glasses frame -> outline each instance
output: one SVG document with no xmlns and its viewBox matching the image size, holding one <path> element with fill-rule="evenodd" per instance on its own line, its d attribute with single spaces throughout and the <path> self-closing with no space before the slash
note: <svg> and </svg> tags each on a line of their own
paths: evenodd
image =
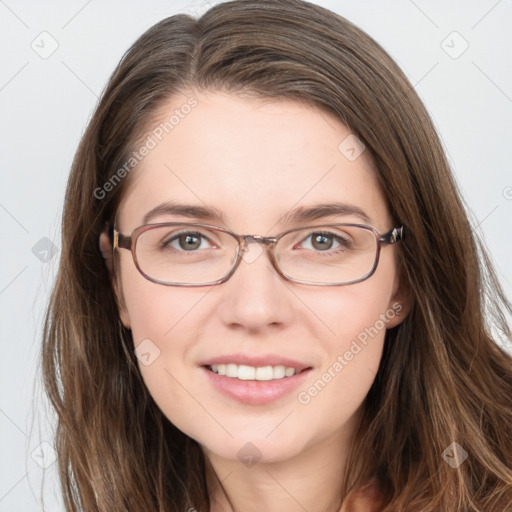
<svg viewBox="0 0 512 512">
<path fill-rule="evenodd" d="M 266 249 L 273 267 L 281 277 L 291 282 L 313 286 L 343 286 L 361 282 L 372 276 L 375 272 L 379 262 L 382 245 L 392 245 L 404 239 L 404 226 L 396 227 L 381 235 L 376 229 L 369 225 L 353 223 L 335 223 L 306 226 L 290 229 L 272 237 L 268 237 L 257 235 L 240 235 L 222 227 L 201 223 L 170 222 L 141 225 L 134 229 L 130 235 L 125 235 L 116 230 L 114 225 L 110 225 L 109 234 L 114 249 L 125 249 L 130 251 L 135 265 L 142 276 L 153 283 L 168 286 L 190 287 L 213 286 L 226 282 L 234 273 L 238 267 L 247 248 L 247 241 L 251 240 L 264 245 Z M 236 258 L 231 270 L 222 278 L 210 283 L 177 283 L 161 281 L 146 274 L 141 268 L 137 259 L 136 250 L 136 244 L 139 236 L 145 232 L 164 226 L 179 226 L 202 227 L 226 233 L 236 239 L 238 243 Z M 294 279 L 285 274 L 280 268 L 275 258 L 274 251 L 276 245 L 283 236 L 295 231 L 318 228 L 337 227 L 342 226 L 362 228 L 371 232 L 375 236 L 377 245 L 375 259 L 372 269 L 361 278 L 347 282 L 339 283 L 316 283 Z"/>
</svg>

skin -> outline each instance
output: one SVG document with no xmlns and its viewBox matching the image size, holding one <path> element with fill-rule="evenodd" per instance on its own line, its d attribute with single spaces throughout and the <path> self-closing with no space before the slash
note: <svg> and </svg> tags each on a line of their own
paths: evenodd
<svg viewBox="0 0 512 512">
<path fill-rule="evenodd" d="M 142 376 L 152 396 L 167 418 L 201 445 L 207 458 L 207 472 L 213 511 L 278 512 L 340 510 L 342 500 L 340 483 L 362 403 L 374 379 L 382 355 L 384 328 L 307 404 L 297 401 L 297 392 L 307 390 L 349 347 L 358 334 L 376 323 L 380 316 L 400 302 L 402 311 L 387 322 L 390 328 L 400 323 L 407 314 L 407 302 L 397 277 L 394 246 L 383 246 L 377 272 L 364 282 L 342 287 L 305 286 L 286 281 L 275 272 L 264 252 L 249 264 L 243 260 L 234 275 L 222 285 L 193 288 L 165 286 L 148 281 L 137 271 L 129 251 L 120 250 L 117 286 L 123 306 L 120 313 L 124 325 L 131 328 L 135 347 L 148 337 L 161 353 L 149 366 L 140 365 Z M 347 159 L 337 147 L 351 132 L 333 116 L 297 102 L 250 100 L 216 91 L 190 92 L 199 103 L 139 164 L 118 210 L 116 229 L 128 235 L 142 223 L 143 214 L 168 199 L 198 205 L 211 205 L 223 211 L 226 224 L 219 224 L 241 234 L 275 235 L 289 228 L 276 221 L 293 207 L 338 201 L 358 205 L 372 220 L 372 225 L 382 234 L 394 226 L 366 150 L 354 162 Z M 268 405 L 244 405 L 219 393 L 209 383 L 199 366 L 205 359 L 234 352 L 261 354 L 275 353 L 308 362 L 313 367 L 304 386 Z M 247 468 L 236 454 L 249 441 L 262 453 L 258 463 Z M 189 98 L 179 93 L 160 108 L 159 116 L 166 117 Z M 163 215 L 151 221 L 208 222 L 202 220 Z M 325 222 L 363 222 L 355 215 L 325 218 Z M 108 251 L 106 237 L 101 238 L 102 251 Z M 250 251 L 258 250 L 256 244 L 250 244 Z"/>
</svg>

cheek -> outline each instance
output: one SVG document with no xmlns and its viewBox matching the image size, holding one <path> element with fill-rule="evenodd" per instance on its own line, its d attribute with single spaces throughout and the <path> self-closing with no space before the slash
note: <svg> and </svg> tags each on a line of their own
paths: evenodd
<svg viewBox="0 0 512 512">
<path fill-rule="evenodd" d="M 324 350 L 329 353 L 342 353 L 350 349 L 354 341 L 369 350 L 363 351 L 372 353 L 373 345 L 377 346 L 376 352 L 379 352 L 378 347 L 383 342 L 388 321 L 396 317 L 396 309 L 393 305 L 394 269 L 385 259 L 374 275 L 365 281 L 343 287 L 312 288 L 308 290 L 303 288 L 294 292 L 308 308 L 311 322 L 308 326 L 311 333 L 316 332 L 318 340 Z M 316 330 L 312 321 L 316 319 Z"/>
<path fill-rule="evenodd" d="M 314 381 L 300 390 L 297 399 L 312 416 L 326 410 L 332 411 L 332 420 L 343 423 L 361 405 L 375 378 L 380 364 L 387 326 L 387 321 L 394 319 L 402 307 L 392 301 L 394 278 L 393 266 L 384 260 L 378 270 L 370 279 L 352 286 L 320 290 L 316 297 L 303 293 L 303 300 L 311 305 L 315 305 L 314 313 L 325 327 L 317 340 L 317 349 L 323 352 L 323 364 L 315 376 Z"/>
<path fill-rule="evenodd" d="M 124 266 L 121 273 L 122 291 L 125 304 L 131 327 L 133 340 L 135 347 L 144 339 L 149 338 L 164 345 L 158 348 L 162 350 L 166 349 L 165 341 L 170 338 L 180 322 L 193 313 L 194 308 L 204 294 L 206 293 L 204 289 L 191 289 L 159 285 L 144 278 L 130 261 L 123 261 Z"/>
<path fill-rule="evenodd" d="M 324 353 L 323 363 L 317 374 L 313 385 L 303 389 L 303 394 L 298 396 L 299 403 L 306 405 L 315 401 L 320 408 L 332 408 L 334 414 L 340 418 L 350 412 L 354 412 L 363 400 L 375 377 L 380 363 L 386 330 L 386 320 L 393 317 L 394 311 L 387 311 L 388 298 L 378 293 L 374 293 L 373 287 L 365 287 L 363 282 L 359 287 L 346 288 L 342 293 L 333 293 L 331 299 L 323 298 L 318 312 L 327 328 L 328 335 L 324 335 L 317 340 L 317 348 Z M 342 410 L 336 408 L 336 404 L 343 404 Z"/>
<path fill-rule="evenodd" d="M 124 296 L 130 319 L 134 348 L 141 374 L 148 391 L 164 415 L 178 428 L 190 434 L 197 426 L 200 432 L 201 418 L 204 412 L 198 405 L 200 403 L 197 384 L 194 380 L 197 376 L 191 355 L 198 335 L 197 326 L 202 324 L 197 318 L 201 300 L 206 292 L 202 290 L 186 290 L 174 287 L 159 286 L 145 280 L 141 282 L 136 275 L 132 281 L 131 276 L 125 282 Z"/>
<path fill-rule="evenodd" d="M 176 386 L 169 386 L 172 381 L 172 376 L 176 366 L 185 361 L 190 341 L 193 337 L 191 327 L 194 323 L 186 322 L 193 316 L 193 312 L 201 297 L 205 292 L 196 293 L 176 287 L 160 286 L 149 281 L 139 274 L 137 270 L 129 267 L 122 272 L 123 296 L 130 323 L 134 348 L 141 373 L 148 388 L 152 395 L 158 394 L 161 389 L 164 393 L 168 393 Z M 185 326 L 188 330 L 188 338 L 180 330 Z"/>
</svg>

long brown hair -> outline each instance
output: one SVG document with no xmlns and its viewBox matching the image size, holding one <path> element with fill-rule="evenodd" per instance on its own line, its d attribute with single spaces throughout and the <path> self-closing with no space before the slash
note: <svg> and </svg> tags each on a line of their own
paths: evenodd
<svg viewBox="0 0 512 512">
<path fill-rule="evenodd" d="M 375 477 L 383 497 L 383 511 L 502 511 L 512 507 L 512 358 L 495 342 L 491 331 L 511 335 L 505 317 L 512 309 L 503 293 L 485 249 L 473 231 L 432 122 L 409 81 L 383 48 L 350 22 L 324 8 L 299 0 L 237 0 L 216 5 L 198 19 L 182 14 L 164 19 L 141 36 L 123 57 L 109 81 L 76 153 L 67 187 L 62 224 L 62 250 L 58 276 L 45 321 L 42 363 L 46 391 L 58 415 L 56 446 L 66 511 L 208 511 L 209 507 L 204 458 L 199 444 L 168 422 L 150 396 L 138 370 L 130 331 L 123 327 L 105 263 L 98 247 L 98 237 L 113 217 L 132 174 L 119 172 L 154 119 L 159 107 L 177 92 L 207 89 L 271 99 L 285 98 L 308 103 L 336 116 L 364 143 L 372 158 L 393 217 L 405 226 L 406 238 L 397 248 L 398 263 L 411 295 L 412 308 L 403 323 L 387 332 L 381 366 L 364 404 L 363 418 L 347 468 L 361 468 L 345 476 L 345 492 L 355 489 Z M 467 450 L 468 458 L 455 468 L 442 459 L 445 450 Z"/>
</svg>

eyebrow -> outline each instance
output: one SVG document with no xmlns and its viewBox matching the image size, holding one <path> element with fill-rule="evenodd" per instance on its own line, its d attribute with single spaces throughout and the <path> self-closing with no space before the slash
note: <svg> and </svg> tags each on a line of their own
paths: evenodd
<svg viewBox="0 0 512 512">
<path fill-rule="evenodd" d="M 344 203 L 334 202 L 333 203 L 321 204 L 308 207 L 299 207 L 287 213 L 278 220 L 284 224 L 303 223 L 334 216 L 346 216 L 351 215 L 359 217 L 362 221 L 372 224 L 372 220 L 359 206 Z"/>
<path fill-rule="evenodd" d="M 211 221 L 224 222 L 224 216 L 222 212 L 214 207 L 184 204 L 180 204 L 173 202 L 165 202 L 152 209 L 143 216 L 143 224 L 148 224 L 156 217 L 164 215 L 175 215 L 185 217 Z"/>
<path fill-rule="evenodd" d="M 312 221 L 328 217 L 352 215 L 358 217 L 366 223 L 372 224 L 372 220 L 360 207 L 350 204 L 335 202 L 320 204 L 308 207 L 298 207 L 284 214 L 278 221 L 278 223 L 287 224 L 298 224 Z M 206 221 L 213 221 L 224 223 L 225 219 L 222 211 L 216 208 L 209 206 L 182 204 L 170 201 L 161 204 L 152 209 L 143 216 L 143 224 L 149 224 L 155 217 L 166 215 L 173 215 Z"/>
</svg>

